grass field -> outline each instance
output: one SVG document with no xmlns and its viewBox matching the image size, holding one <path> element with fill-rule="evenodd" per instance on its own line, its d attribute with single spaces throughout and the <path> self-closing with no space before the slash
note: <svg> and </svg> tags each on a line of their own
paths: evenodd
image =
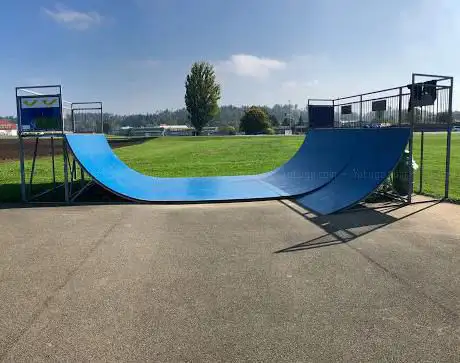
<svg viewBox="0 0 460 363">
<path fill-rule="evenodd" d="M 116 149 L 116 154 L 131 167 L 142 173 L 151 175 L 168 177 L 254 174 L 268 171 L 280 165 L 291 157 L 303 142 L 303 136 L 265 136 L 263 137 L 180 137 L 160 138 L 148 141 L 142 144 Z M 444 196 L 445 147 L 446 139 L 445 134 L 426 134 L 425 138 L 424 157 L 424 179 L 422 192 L 436 196 Z M 11 202 L 19 200 L 19 163 L 15 161 L 0 163 L 0 202 Z M 450 198 L 460 200 L 460 134 L 453 134 L 450 184 Z M 51 179 L 51 165 L 50 158 L 40 158 L 37 164 L 34 179 L 35 183 L 48 183 Z M 417 163 L 420 164 L 420 135 L 416 135 L 414 143 L 414 155 Z M 58 157 L 57 180 L 63 180 L 62 165 L 62 157 Z M 417 171 L 414 186 L 416 192 L 420 186 L 418 180 L 419 171 Z M 29 171 L 31 167 L 31 160 L 25 165 Z"/>
</svg>

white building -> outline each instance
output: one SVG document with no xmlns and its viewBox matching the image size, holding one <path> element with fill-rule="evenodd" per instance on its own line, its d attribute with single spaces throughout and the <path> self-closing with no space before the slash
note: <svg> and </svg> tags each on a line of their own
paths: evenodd
<svg viewBox="0 0 460 363">
<path fill-rule="evenodd" d="M 0 119 L 0 136 L 16 136 L 18 135 L 17 130 L 17 125 L 13 122 L 9 120 Z"/>
</svg>

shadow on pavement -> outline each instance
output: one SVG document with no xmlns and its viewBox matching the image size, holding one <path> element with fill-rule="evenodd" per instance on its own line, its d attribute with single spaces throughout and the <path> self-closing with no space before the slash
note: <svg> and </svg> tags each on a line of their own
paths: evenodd
<svg viewBox="0 0 460 363">
<path fill-rule="evenodd" d="M 392 203 L 388 203 L 381 205 L 376 208 L 371 208 L 367 206 L 362 206 L 340 213 L 323 216 L 318 216 L 300 209 L 296 204 L 291 204 L 285 201 L 279 201 L 296 213 L 299 214 L 325 231 L 325 234 L 307 241 L 300 242 L 291 246 L 274 252 L 275 253 L 281 253 L 301 251 L 351 242 L 355 239 L 364 236 L 381 228 L 419 213 L 442 202 L 435 199 L 421 202 L 415 202 L 410 206 L 428 204 L 415 210 L 411 208 L 404 212 L 404 207 L 410 207 L 406 204 L 396 205 Z M 393 213 L 398 214 L 396 218 Z"/>
</svg>

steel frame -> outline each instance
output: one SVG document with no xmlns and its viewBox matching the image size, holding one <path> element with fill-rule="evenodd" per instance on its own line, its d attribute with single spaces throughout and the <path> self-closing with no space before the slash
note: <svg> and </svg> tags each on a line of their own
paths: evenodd
<svg viewBox="0 0 460 363">
<path fill-rule="evenodd" d="M 41 204 L 59 203 L 58 201 L 44 202 L 39 199 L 62 188 L 64 189 L 64 202 L 67 204 L 72 203 L 86 191 L 94 185 L 94 181 L 85 177 L 85 172 L 79 165 L 69 151 L 65 136 L 67 132 L 74 132 L 75 129 L 74 110 L 100 110 L 100 114 L 101 130 L 103 130 L 103 123 L 102 102 L 80 102 L 74 103 L 62 100 L 62 87 L 59 85 L 48 85 L 44 86 L 38 86 L 16 87 L 16 97 L 18 125 L 19 153 L 21 186 L 21 200 L 26 203 Z M 32 132 L 22 130 L 21 124 L 22 116 L 21 114 L 22 110 L 20 104 L 22 97 L 59 97 L 60 116 L 62 125 L 62 130 Z M 50 139 L 52 179 L 52 187 L 34 194 L 33 189 L 34 177 L 36 173 L 37 166 L 38 148 L 42 139 Z M 62 148 L 64 183 L 57 183 L 56 172 L 57 168 L 56 163 L 56 154 L 55 139 L 62 140 Z M 24 141 L 27 139 L 35 139 L 34 148 L 30 173 L 26 172 L 25 163 L 25 154 Z M 72 130 L 66 132 L 63 112 L 63 103 L 70 104 L 70 108 L 72 120 Z M 45 94 L 33 90 L 35 89 L 53 89 L 58 89 L 58 92 Z M 28 96 L 18 95 L 19 91 L 30 95 Z M 97 105 L 94 107 L 86 107 L 86 105 Z"/>
</svg>

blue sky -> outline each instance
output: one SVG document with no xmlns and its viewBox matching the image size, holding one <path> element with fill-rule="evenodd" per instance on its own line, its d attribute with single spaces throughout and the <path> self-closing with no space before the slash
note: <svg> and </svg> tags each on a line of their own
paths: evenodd
<svg viewBox="0 0 460 363">
<path fill-rule="evenodd" d="M 14 87 L 26 85 L 62 84 L 64 98 L 73 101 L 103 101 L 106 111 L 121 113 L 152 112 L 159 109 L 183 107 L 184 83 L 187 72 L 194 61 L 205 60 L 215 65 L 218 79 L 222 86 L 222 104 L 268 104 L 293 102 L 304 108 L 308 97 L 336 97 L 410 83 L 411 72 L 459 76 L 460 0 L 389 0 L 382 2 L 363 0 L 116 0 L 96 0 L 48 1 L 24 0 L 3 2 L 0 14 L 0 30 L 3 53 L 0 59 L 0 115 L 15 114 Z M 460 109 L 460 100 L 455 93 L 454 108 Z"/>
</svg>

